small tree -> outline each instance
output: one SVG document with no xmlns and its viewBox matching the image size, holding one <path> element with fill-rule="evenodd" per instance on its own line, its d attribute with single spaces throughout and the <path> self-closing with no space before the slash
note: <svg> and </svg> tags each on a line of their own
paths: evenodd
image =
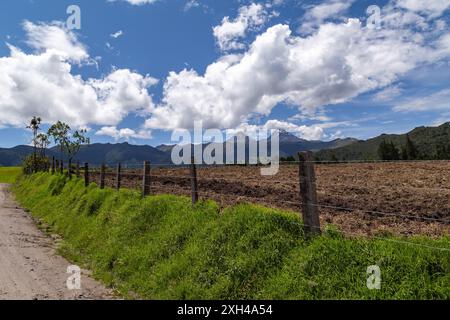
<svg viewBox="0 0 450 320">
<path fill-rule="evenodd" d="M 82 145 L 89 145 L 90 143 L 90 139 L 86 136 L 87 130 L 83 129 L 79 131 L 75 131 L 72 137 L 73 140 L 67 139 L 66 144 L 66 148 L 69 160 L 71 163 L 73 159 L 79 151 Z"/>
<path fill-rule="evenodd" d="M 383 140 L 380 144 L 377 151 L 378 155 L 381 160 L 386 160 L 386 159 L 388 156 L 388 145 L 386 141 L 387 140 Z"/>
<path fill-rule="evenodd" d="M 418 156 L 418 151 L 416 147 L 407 134 L 406 139 L 405 152 L 407 156 L 407 159 L 404 160 L 416 160 Z"/>
<path fill-rule="evenodd" d="M 49 137 L 47 134 L 41 133 L 37 135 L 35 144 L 40 151 L 41 156 L 44 157 L 45 157 L 46 150 L 50 143 Z"/>
<path fill-rule="evenodd" d="M 33 172 L 40 171 L 47 171 L 50 165 L 48 158 L 42 156 L 38 154 L 35 157 L 32 153 L 23 159 L 21 165 L 24 173 L 27 174 L 32 174 Z"/>
<path fill-rule="evenodd" d="M 29 125 L 26 128 L 31 130 L 33 134 L 33 141 L 32 139 L 33 147 L 33 160 L 34 164 L 36 162 L 37 146 L 37 140 L 36 140 L 40 126 L 41 122 L 41 118 L 39 117 L 34 116 L 31 120 Z M 36 171 L 36 164 L 34 167 L 34 171 Z"/>
<path fill-rule="evenodd" d="M 58 121 L 58 122 L 50 127 L 48 131 L 48 136 L 50 136 L 53 140 L 55 144 L 59 146 L 60 156 L 60 161 L 63 161 L 63 158 L 64 148 L 68 145 L 69 139 L 70 126 L 65 123 Z"/>
<path fill-rule="evenodd" d="M 386 140 L 383 140 L 380 144 L 378 148 L 378 154 L 382 161 L 383 160 L 398 160 L 400 159 L 400 155 L 398 150 L 393 142 L 386 142 Z"/>
<path fill-rule="evenodd" d="M 398 150 L 393 142 L 391 141 L 389 145 L 389 149 L 390 159 L 387 160 L 400 160 L 400 155 Z"/>
<path fill-rule="evenodd" d="M 60 154 L 60 159 L 62 163 L 63 157 L 66 151 L 68 159 L 71 164 L 73 159 L 79 151 L 82 145 L 86 145 L 90 143 L 90 139 L 86 135 L 87 130 L 78 130 L 73 133 L 72 138 L 70 135 L 71 130 L 70 126 L 60 121 L 57 122 L 57 123 L 51 126 L 47 134 L 52 137 L 55 143 L 59 146 Z"/>
<path fill-rule="evenodd" d="M 450 145 L 439 144 L 441 145 L 436 145 L 436 149 L 434 158 L 437 160 L 449 160 L 450 158 Z"/>
</svg>

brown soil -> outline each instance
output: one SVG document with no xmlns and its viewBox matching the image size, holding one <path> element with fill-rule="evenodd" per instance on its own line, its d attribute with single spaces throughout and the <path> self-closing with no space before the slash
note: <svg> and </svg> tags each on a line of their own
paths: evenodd
<svg viewBox="0 0 450 320">
<path fill-rule="evenodd" d="M 360 234 L 374 234 L 392 233 L 406 235 L 423 234 L 437 236 L 450 234 L 450 162 L 437 162 L 383 163 L 366 164 L 362 163 L 316 165 L 318 200 L 322 224 L 336 224 L 345 232 Z M 198 169 L 199 192 L 202 199 L 214 199 L 223 206 L 244 202 L 250 202 L 300 212 L 300 203 L 298 169 L 297 165 L 285 165 L 280 168 L 280 172 L 274 176 L 261 176 L 259 167 L 245 166 L 211 167 Z M 152 169 L 152 193 L 163 194 L 190 195 L 190 171 L 185 168 Z M 129 188 L 141 188 L 142 170 L 128 170 L 122 180 L 122 186 Z M 115 174 L 111 171 L 107 176 L 107 186 L 115 186 Z M 99 173 L 91 175 L 94 182 L 99 182 Z"/>
</svg>

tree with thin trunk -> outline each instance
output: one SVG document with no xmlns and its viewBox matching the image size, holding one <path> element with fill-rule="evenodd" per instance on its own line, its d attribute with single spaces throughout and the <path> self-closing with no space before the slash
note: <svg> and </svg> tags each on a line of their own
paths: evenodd
<svg viewBox="0 0 450 320">
<path fill-rule="evenodd" d="M 43 157 L 45 157 L 47 148 L 50 144 L 49 136 L 47 134 L 41 133 L 37 135 L 35 144 L 40 151 L 40 155 Z"/>
<path fill-rule="evenodd" d="M 90 143 L 90 139 L 86 136 L 87 130 L 81 129 L 83 130 L 77 131 L 76 130 L 72 136 L 72 141 L 71 139 L 67 139 L 65 148 L 66 148 L 70 164 L 74 158 L 79 151 L 82 145 L 89 145 Z"/>
<path fill-rule="evenodd" d="M 69 139 L 70 126 L 65 123 L 58 121 L 57 123 L 52 125 L 49 129 L 48 132 L 48 136 L 52 137 L 53 140 L 55 144 L 59 146 L 60 156 L 60 161 L 63 161 L 63 158 L 64 148 L 68 145 Z"/>
<path fill-rule="evenodd" d="M 82 145 L 86 145 L 90 144 L 90 139 L 86 136 L 87 130 L 81 129 L 83 130 L 75 131 L 71 136 L 71 130 L 70 126 L 65 123 L 58 121 L 56 124 L 52 125 L 48 131 L 48 136 L 52 137 L 55 144 L 59 146 L 60 156 L 60 161 L 63 161 L 64 152 L 66 152 L 68 158 L 70 164 L 74 158 L 79 151 Z"/>
<path fill-rule="evenodd" d="M 28 124 L 27 129 L 31 129 L 31 130 L 33 134 L 33 155 L 34 171 L 36 171 L 36 165 L 37 145 L 37 137 L 41 122 L 41 118 L 39 117 L 34 116 L 31 120 L 29 126 Z"/>
</svg>

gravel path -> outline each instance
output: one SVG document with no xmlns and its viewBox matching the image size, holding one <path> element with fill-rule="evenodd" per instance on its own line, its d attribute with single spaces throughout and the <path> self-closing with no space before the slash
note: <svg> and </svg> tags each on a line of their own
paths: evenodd
<svg viewBox="0 0 450 320">
<path fill-rule="evenodd" d="M 17 205 L 9 191 L 9 186 L 5 184 L 0 184 L 0 300 L 61 300 L 84 299 L 114 299 L 112 292 L 96 281 L 91 278 L 86 270 L 81 270 L 81 290 L 68 290 L 66 282 L 71 275 L 66 272 L 71 263 L 56 254 L 55 246 L 56 238 L 49 237 L 37 228 L 33 219 L 22 209 Z"/>
</svg>

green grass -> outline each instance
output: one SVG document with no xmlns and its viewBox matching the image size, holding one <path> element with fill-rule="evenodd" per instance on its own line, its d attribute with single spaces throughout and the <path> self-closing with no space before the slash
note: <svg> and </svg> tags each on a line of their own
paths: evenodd
<svg viewBox="0 0 450 320">
<path fill-rule="evenodd" d="M 128 190 L 116 191 L 109 189 L 101 190 L 93 184 L 86 189 L 82 180 L 44 174 L 37 174 L 31 177 L 19 179 L 14 189 L 20 203 L 48 224 L 65 239 L 60 250 L 70 260 L 93 270 L 95 277 L 115 288 L 125 297 L 137 296 L 148 299 L 450 299 L 450 252 L 393 242 L 397 238 L 375 239 L 359 238 L 345 239 L 339 232 L 331 230 L 309 242 L 304 239 L 300 220 L 296 214 L 250 205 L 240 205 L 220 211 L 215 202 L 204 202 L 192 207 L 188 198 L 165 195 L 142 198 L 137 192 Z M 381 268 L 382 290 L 369 290 L 366 285 L 367 277 L 366 270 L 369 265 L 377 265 Z M 412 238 L 406 240 L 419 244 L 450 249 L 450 237 L 440 239 Z"/>
<path fill-rule="evenodd" d="M 20 167 L 0 167 L 0 183 L 14 183 L 17 177 L 21 174 L 22 170 Z"/>
</svg>

